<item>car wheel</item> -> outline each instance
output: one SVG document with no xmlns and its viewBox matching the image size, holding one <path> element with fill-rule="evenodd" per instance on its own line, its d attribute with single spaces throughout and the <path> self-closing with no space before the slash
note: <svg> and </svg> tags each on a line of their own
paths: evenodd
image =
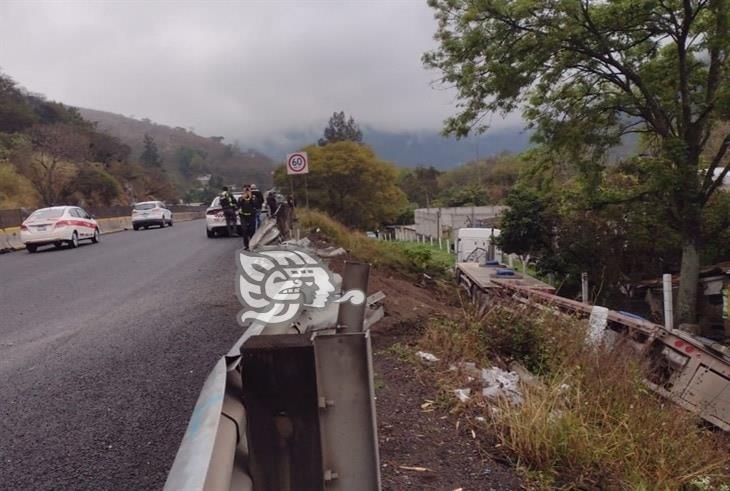
<svg viewBox="0 0 730 491">
<path fill-rule="evenodd" d="M 79 244 L 78 234 L 75 230 L 72 234 L 71 240 L 69 242 L 69 246 L 70 244 L 71 248 L 76 248 L 80 245 Z"/>
<path fill-rule="evenodd" d="M 159 226 L 161 227 L 159 228 L 165 228 L 166 226 L 166 220 L 163 218 Z"/>
<path fill-rule="evenodd" d="M 169 222 L 169 226 L 171 227 L 173 226 L 173 222 L 172 217 L 170 217 Z"/>
<path fill-rule="evenodd" d="M 35 253 L 37 249 L 37 246 L 35 245 L 30 244 L 26 244 L 26 249 L 27 249 L 29 253 Z"/>
<path fill-rule="evenodd" d="M 133 229 L 136 231 L 140 230 L 139 229 L 139 226 L 135 225 L 133 225 Z"/>
<path fill-rule="evenodd" d="M 215 235 L 213 231 L 208 229 L 206 229 L 206 233 L 208 238 L 213 238 Z"/>
<path fill-rule="evenodd" d="M 100 240 L 100 234 L 98 228 L 96 228 L 94 232 L 94 234 L 90 241 L 93 243 L 98 243 Z"/>
<path fill-rule="evenodd" d="M 54 242 L 54 246 L 57 250 L 58 249 L 62 248 L 63 244 L 63 242 L 61 241 L 56 241 L 58 242 Z"/>
</svg>

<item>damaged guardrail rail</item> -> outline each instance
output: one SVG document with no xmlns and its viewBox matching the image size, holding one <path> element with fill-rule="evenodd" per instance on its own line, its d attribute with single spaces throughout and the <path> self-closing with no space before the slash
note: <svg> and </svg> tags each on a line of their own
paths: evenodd
<svg viewBox="0 0 730 491">
<path fill-rule="evenodd" d="M 326 270 L 340 291 L 339 299 L 321 308 L 303 308 L 289 323 L 274 325 L 260 319 L 251 321 L 244 333 L 225 356 L 219 360 L 205 382 L 165 485 L 166 490 L 218 490 L 287 491 L 303 489 L 372 490 L 381 488 L 374 392 L 370 327 L 384 315 L 382 304 L 383 294 L 378 292 L 360 301 L 346 301 L 355 292 L 367 292 L 370 265 L 346 261 L 342 278 Z M 299 257 L 315 255 L 318 251 L 306 247 L 309 241 L 284 242 L 271 251 L 265 247 L 280 238 L 275 224 L 269 220 L 254 238 L 262 256 L 278 258 L 288 250 L 298 251 Z M 305 278 L 297 274 L 310 272 L 318 266 L 307 262 L 303 267 L 288 269 L 295 283 Z"/>
<path fill-rule="evenodd" d="M 644 357 L 650 366 L 645 383 L 653 391 L 697 415 L 706 421 L 726 431 L 730 431 L 730 355 L 727 348 L 712 341 L 696 337 L 684 331 L 667 328 L 644 319 L 598 306 L 582 303 L 556 295 L 554 288 L 527 275 L 514 272 L 508 274 L 504 266 L 494 261 L 490 264 L 458 263 L 456 267 L 457 281 L 469 291 L 470 295 L 475 301 L 484 305 L 488 304 L 493 296 L 508 293 L 518 301 L 579 315 L 588 318 L 590 326 L 590 337 L 603 339 L 612 343 L 623 342 L 632 347 L 638 355 Z"/>
</svg>

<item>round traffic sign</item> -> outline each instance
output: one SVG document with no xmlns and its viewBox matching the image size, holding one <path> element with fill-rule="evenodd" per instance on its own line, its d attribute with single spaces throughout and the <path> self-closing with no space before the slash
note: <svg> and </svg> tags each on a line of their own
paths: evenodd
<svg viewBox="0 0 730 491">
<path fill-rule="evenodd" d="M 307 161 L 306 156 L 300 153 L 295 153 L 290 155 L 288 159 L 287 164 L 289 168 L 292 173 L 299 173 L 305 170 L 307 166 Z"/>
</svg>

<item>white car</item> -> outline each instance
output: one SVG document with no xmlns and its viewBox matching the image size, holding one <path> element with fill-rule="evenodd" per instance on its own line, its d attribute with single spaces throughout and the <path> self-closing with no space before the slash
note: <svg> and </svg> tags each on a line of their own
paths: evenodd
<svg viewBox="0 0 730 491">
<path fill-rule="evenodd" d="M 223 235 L 227 234 L 227 229 L 226 222 L 222 207 L 220 205 L 220 196 L 215 197 L 206 211 L 206 232 L 208 238 L 212 238 L 217 235 Z M 236 216 L 236 229 L 240 232 L 240 219 L 237 213 Z M 232 193 L 236 201 L 242 196 L 242 193 Z"/>
<path fill-rule="evenodd" d="M 132 224 L 135 231 L 141 228 L 147 228 L 153 225 L 163 228 L 168 225 L 173 227 L 173 220 L 172 213 L 161 201 L 148 201 L 135 204 L 132 211 Z"/>
<path fill-rule="evenodd" d="M 31 253 L 35 252 L 39 246 L 52 244 L 59 249 L 65 242 L 73 248 L 78 247 L 80 240 L 87 239 L 94 243 L 100 242 L 100 231 L 97 221 L 80 207 L 70 206 L 56 206 L 36 210 L 21 225 L 20 237 L 26 248 Z"/>
</svg>

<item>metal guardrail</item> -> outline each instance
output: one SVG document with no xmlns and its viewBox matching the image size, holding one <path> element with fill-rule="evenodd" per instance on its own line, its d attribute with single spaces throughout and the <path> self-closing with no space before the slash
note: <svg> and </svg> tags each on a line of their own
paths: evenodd
<svg viewBox="0 0 730 491">
<path fill-rule="evenodd" d="M 362 308 L 352 309 L 349 303 L 331 304 L 323 310 L 303 310 L 289 326 L 270 326 L 255 320 L 224 357 L 219 360 L 204 385 L 165 485 L 166 490 L 193 490 L 292 491 L 302 489 L 362 491 L 377 490 L 381 487 L 369 327 L 383 316 L 383 292 L 377 292 L 362 303 Z M 341 284 L 336 286 L 344 292 L 356 288 L 366 292 L 370 265 L 347 262 Z M 273 241 L 277 235 L 268 227 L 260 236 Z"/>
<path fill-rule="evenodd" d="M 650 389 L 725 431 L 730 431 L 730 353 L 727 348 L 709 340 L 703 340 L 683 331 L 670 329 L 641 318 L 606 309 L 605 332 L 611 332 L 649 362 L 649 372 L 645 382 Z M 480 302 L 488 302 L 491 294 L 508 291 L 513 297 L 525 303 L 543 305 L 586 318 L 603 308 L 562 297 L 536 283 L 530 284 L 527 277 L 520 275 L 512 279 L 488 276 L 489 285 L 477 284 L 473 275 L 462 274 L 460 282 L 466 282 L 472 298 Z"/>
</svg>

